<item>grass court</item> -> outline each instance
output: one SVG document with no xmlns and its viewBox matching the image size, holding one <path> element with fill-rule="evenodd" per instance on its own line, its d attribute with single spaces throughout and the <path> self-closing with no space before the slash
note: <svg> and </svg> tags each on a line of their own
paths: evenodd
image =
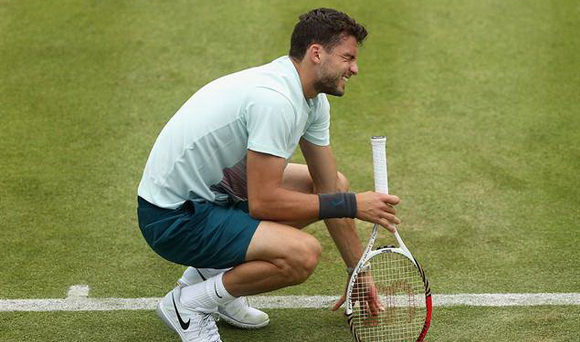
<svg viewBox="0 0 580 342">
<path fill-rule="evenodd" d="M 580 3 L 570 0 L 448 0 L 220 1 L 0 0 L 0 299 L 64 298 L 69 285 L 90 284 L 92 297 L 160 297 L 170 290 L 184 268 L 164 261 L 148 248 L 136 223 L 136 190 L 149 151 L 161 127 L 192 93 L 214 78 L 248 67 L 263 64 L 287 53 L 290 34 L 299 14 L 316 7 L 332 7 L 346 12 L 367 26 L 370 34 L 359 54 L 360 74 L 349 81 L 344 98 L 332 98 L 332 143 L 340 170 L 349 177 L 353 192 L 373 189 L 369 136 L 388 135 L 390 190 L 404 200 L 399 209 L 401 235 L 428 273 L 434 295 L 461 293 L 580 293 L 580 186 Z M 580 305 L 517 307 L 436 307 L 427 341 L 561 342 L 578 340 L 580 333 Z M 178 341 L 177 335 L 168 330 L 151 310 L 134 311 L 40 312 L 0 312 L 0 341 Z M 326 309 L 272 309 L 270 327 L 256 331 L 243 331 L 219 324 L 223 341 L 351 341 L 344 316 Z M 323 225 L 306 228 L 324 244 L 322 261 L 311 279 L 299 286 L 277 291 L 275 295 L 340 295 L 346 280 L 344 267 Z M 371 225 L 360 223 L 361 236 L 366 240 Z M 384 232 L 380 241 L 392 242 Z"/>
</svg>

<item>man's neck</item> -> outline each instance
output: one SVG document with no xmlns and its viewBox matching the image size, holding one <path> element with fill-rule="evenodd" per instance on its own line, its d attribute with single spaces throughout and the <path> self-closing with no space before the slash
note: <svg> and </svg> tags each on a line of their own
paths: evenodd
<svg viewBox="0 0 580 342">
<path fill-rule="evenodd" d="M 290 57 L 290 59 L 295 67 L 298 73 L 302 87 L 304 96 L 307 99 L 311 99 L 317 96 L 318 92 L 314 88 L 314 84 L 313 79 L 314 81 L 313 71 L 309 68 L 301 61 L 296 61 L 294 58 Z"/>
</svg>

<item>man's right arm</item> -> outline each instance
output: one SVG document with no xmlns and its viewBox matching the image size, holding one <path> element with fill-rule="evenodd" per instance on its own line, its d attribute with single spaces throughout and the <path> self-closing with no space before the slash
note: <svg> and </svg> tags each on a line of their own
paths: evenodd
<svg viewBox="0 0 580 342">
<path fill-rule="evenodd" d="M 289 221 L 310 220 L 318 218 L 318 196 L 285 189 L 281 187 L 286 161 L 284 158 L 279 157 L 264 153 L 248 150 L 247 163 L 248 198 L 250 213 L 253 217 L 263 220 L 280 221 Z"/>
<path fill-rule="evenodd" d="M 281 186 L 286 163 L 286 159 L 267 154 L 248 150 L 247 159 L 248 200 L 251 215 L 259 220 L 282 221 L 298 221 L 319 219 L 319 198 L 317 194 L 309 194 L 285 189 Z M 369 222 L 375 223 L 390 229 L 390 222 L 399 223 L 391 206 L 398 203 L 399 199 L 395 196 L 372 192 L 356 193 L 357 205 L 357 218 Z"/>
</svg>

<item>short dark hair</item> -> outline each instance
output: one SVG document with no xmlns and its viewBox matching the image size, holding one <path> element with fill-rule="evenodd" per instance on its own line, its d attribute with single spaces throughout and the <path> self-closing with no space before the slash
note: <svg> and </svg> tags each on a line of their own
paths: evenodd
<svg viewBox="0 0 580 342">
<path fill-rule="evenodd" d="M 302 60 L 309 46 L 313 44 L 321 44 L 326 50 L 330 50 L 340 42 L 344 37 L 353 36 L 359 45 L 363 42 L 368 34 L 366 28 L 344 13 L 333 9 L 325 8 L 319 8 L 303 14 L 299 17 L 299 21 L 295 26 L 291 38 L 291 43 L 289 55 L 293 58 L 298 60 Z"/>
</svg>

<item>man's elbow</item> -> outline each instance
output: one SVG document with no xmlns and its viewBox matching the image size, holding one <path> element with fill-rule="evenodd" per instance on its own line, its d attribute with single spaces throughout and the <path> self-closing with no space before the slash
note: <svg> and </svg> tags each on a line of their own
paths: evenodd
<svg viewBox="0 0 580 342">
<path fill-rule="evenodd" d="M 267 205 L 267 201 L 262 200 L 255 198 L 253 198 L 248 200 L 249 213 L 252 217 L 259 220 L 263 220 L 270 219 L 270 210 Z"/>
</svg>

